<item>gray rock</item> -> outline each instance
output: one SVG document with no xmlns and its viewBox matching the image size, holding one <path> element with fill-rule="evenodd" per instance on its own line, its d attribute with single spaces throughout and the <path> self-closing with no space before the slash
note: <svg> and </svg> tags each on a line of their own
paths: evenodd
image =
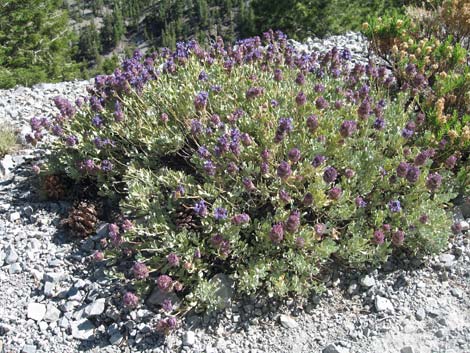
<svg viewBox="0 0 470 353">
<path fill-rule="evenodd" d="M 464 220 L 459 222 L 461 223 L 460 224 L 462 231 L 466 231 L 470 229 L 470 225 L 469 222 L 468 222 Z"/>
<path fill-rule="evenodd" d="M 54 284 L 51 282 L 45 282 L 44 287 L 44 294 L 48 297 L 52 297 L 54 294 Z"/>
<path fill-rule="evenodd" d="M 44 273 L 35 269 L 31 269 L 30 271 L 34 279 L 39 282 L 43 280 L 44 274 Z"/>
<path fill-rule="evenodd" d="M 36 353 L 37 349 L 35 345 L 29 345 L 29 344 L 24 346 L 21 352 L 24 353 Z"/>
<path fill-rule="evenodd" d="M 65 328 L 68 328 L 70 326 L 69 321 L 66 317 L 62 317 L 61 319 L 60 317 L 59 324 L 58 322 L 59 327 L 67 329 Z"/>
<path fill-rule="evenodd" d="M 231 304 L 231 300 L 234 294 L 234 281 L 230 279 L 227 275 L 220 273 L 212 277 L 209 281 L 211 284 L 215 284 L 216 289 L 214 292 L 214 296 L 218 298 L 219 308 L 226 308 Z"/>
<path fill-rule="evenodd" d="M 450 268 L 454 265 L 455 257 L 454 255 L 450 254 L 441 254 L 439 257 L 439 261 L 442 263 L 445 268 Z"/>
<path fill-rule="evenodd" d="M 10 214 L 9 217 L 10 222 L 15 222 L 21 218 L 21 214 L 18 212 L 14 212 Z"/>
<path fill-rule="evenodd" d="M 111 336 L 109 340 L 110 344 L 115 345 L 120 345 L 123 339 L 123 335 L 119 332 L 116 332 Z"/>
<path fill-rule="evenodd" d="M 11 155 L 5 155 L 0 161 L 0 176 L 7 176 L 11 171 L 14 167 L 14 163 L 13 159 Z"/>
<path fill-rule="evenodd" d="M 376 285 L 375 279 L 371 276 L 367 275 L 368 276 L 363 277 L 360 282 L 361 286 L 365 287 L 366 288 L 370 288 Z"/>
<path fill-rule="evenodd" d="M 101 315 L 104 312 L 105 308 L 105 298 L 100 298 L 91 303 L 84 308 L 84 313 L 85 317 L 92 317 Z"/>
<path fill-rule="evenodd" d="M 279 321 L 283 327 L 291 329 L 297 328 L 298 327 L 298 323 L 291 317 L 287 315 L 283 315 L 283 314 L 279 316 Z"/>
<path fill-rule="evenodd" d="M 46 332 L 48 328 L 48 324 L 44 321 L 40 321 L 38 325 L 41 332 L 44 333 Z"/>
<path fill-rule="evenodd" d="M 357 292 L 358 287 L 357 283 L 354 283 L 350 284 L 350 285 L 347 290 L 348 294 L 352 295 Z"/>
<path fill-rule="evenodd" d="M 415 316 L 418 321 L 420 321 L 424 320 L 426 316 L 426 312 L 424 308 L 420 307 L 422 308 L 420 308 L 416 311 Z"/>
<path fill-rule="evenodd" d="M 322 350 L 322 353 L 348 353 L 349 351 L 345 348 L 337 346 L 333 344 L 331 344 L 327 346 Z"/>
<path fill-rule="evenodd" d="M 394 311 L 394 309 L 393 305 L 390 300 L 381 296 L 377 295 L 375 299 L 375 305 L 376 309 L 378 312 L 385 311 Z"/>
<path fill-rule="evenodd" d="M 27 317 L 34 320 L 39 322 L 39 321 L 43 320 L 44 317 L 46 313 L 46 307 L 44 304 L 31 302 L 33 303 L 28 303 L 27 313 Z"/>
<path fill-rule="evenodd" d="M 435 336 L 438 338 L 443 338 L 445 335 L 444 331 L 442 329 L 438 329 L 440 330 L 436 331 Z"/>
<path fill-rule="evenodd" d="M 73 337 L 80 340 L 89 340 L 93 337 L 94 333 L 95 327 L 92 322 L 87 319 L 82 319 L 80 320 L 71 322 L 71 329 L 72 337 Z"/>
<path fill-rule="evenodd" d="M 14 263 L 9 266 L 9 272 L 10 274 L 14 274 L 21 273 L 22 272 L 22 268 L 20 264 L 18 263 Z"/>
<path fill-rule="evenodd" d="M 44 275 L 44 280 L 47 281 L 54 283 L 56 283 L 60 282 L 66 278 L 67 277 L 65 273 L 63 272 L 49 272 Z"/>
<path fill-rule="evenodd" d="M 408 346 L 401 348 L 400 353 L 414 353 L 413 348 L 411 346 Z"/>
<path fill-rule="evenodd" d="M 61 314 L 60 310 L 56 308 L 53 304 L 48 304 L 46 308 L 46 313 L 44 319 L 46 321 L 51 322 L 55 322 L 60 319 L 60 314 Z"/>
<path fill-rule="evenodd" d="M 162 291 L 157 287 L 155 287 L 155 288 L 147 300 L 148 303 L 154 305 L 162 305 L 164 301 L 168 299 L 172 301 L 173 307 L 176 309 L 180 307 L 181 301 L 175 293 L 171 292 L 169 293 Z"/>
<path fill-rule="evenodd" d="M 196 336 L 194 332 L 192 331 L 188 331 L 184 333 L 183 337 L 183 341 L 182 341 L 184 346 L 189 346 L 189 347 L 193 346 L 196 342 Z"/>
<path fill-rule="evenodd" d="M 5 261 L 8 264 L 12 264 L 17 262 L 19 258 L 14 248 L 12 247 L 10 247 L 7 251 Z"/>
</svg>

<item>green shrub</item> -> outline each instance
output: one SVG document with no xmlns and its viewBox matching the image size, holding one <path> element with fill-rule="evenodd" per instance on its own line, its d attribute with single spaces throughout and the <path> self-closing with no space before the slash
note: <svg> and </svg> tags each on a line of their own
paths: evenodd
<svg viewBox="0 0 470 353">
<path fill-rule="evenodd" d="M 322 56 L 297 54 L 282 34 L 269 32 L 263 45 L 259 38 L 242 41 L 234 48 L 227 48 L 219 41 L 206 53 L 194 42 L 179 45 L 173 54 L 166 51 L 142 61 L 138 53 L 111 76 L 97 78 L 88 103 L 77 111 L 65 100 L 55 101 L 62 113 L 50 127 L 57 136 L 49 166 L 49 170 L 65 172 L 74 179 L 94 178 L 104 194 L 120 198 L 120 207 L 126 218 L 110 226 L 106 257 L 131 256 L 137 262 L 127 276 L 142 296 L 156 285 L 163 291 L 173 291 L 189 305 L 208 308 L 218 305 L 211 279 L 221 272 L 232 278 L 239 293 L 254 294 L 265 293 L 270 296 L 304 295 L 323 286 L 317 277 L 332 255 L 339 263 L 356 268 L 382 263 L 395 250 L 421 255 L 439 251 L 446 243 L 451 223 L 443 207 L 453 196 L 449 170 L 432 171 L 434 150 L 418 148 L 415 143 L 423 133 L 415 126 L 416 113 L 402 109 L 409 97 L 408 91 L 390 96 L 393 79 L 381 68 L 357 65 L 350 70 L 347 51 L 334 50 Z M 138 300 L 134 294 L 126 294 L 125 303 L 135 305 Z M 33 128 L 39 132 L 50 124 L 44 121 Z M 162 321 L 162 329 L 175 322 Z"/>
</svg>

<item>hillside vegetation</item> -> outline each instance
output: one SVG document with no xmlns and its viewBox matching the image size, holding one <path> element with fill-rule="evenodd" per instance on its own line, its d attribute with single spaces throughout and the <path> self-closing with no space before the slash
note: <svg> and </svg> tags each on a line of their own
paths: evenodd
<svg viewBox="0 0 470 353">
<path fill-rule="evenodd" d="M 194 39 L 206 46 L 219 35 L 228 43 L 232 43 L 237 39 L 259 34 L 271 28 L 280 29 L 292 38 L 301 40 L 308 36 L 318 36 L 358 29 L 360 24 L 370 15 L 381 15 L 387 9 L 399 9 L 413 1 L 397 0 L 346 1 L 342 0 L 283 0 L 274 2 L 265 0 L 97 0 L 89 1 L 59 0 L 8 0 L 0 6 L 0 87 L 4 88 L 19 85 L 31 85 L 39 82 L 68 80 L 74 78 L 87 78 L 99 73 L 111 73 L 118 64 L 121 57 L 129 56 L 136 47 L 152 50 L 163 46 L 174 49 L 177 42 Z"/>
</svg>

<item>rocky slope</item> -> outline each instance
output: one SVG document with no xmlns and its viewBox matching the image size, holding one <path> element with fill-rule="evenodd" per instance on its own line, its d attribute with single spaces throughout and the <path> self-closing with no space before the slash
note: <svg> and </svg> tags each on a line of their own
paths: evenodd
<svg viewBox="0 0 470 353">
<path fill-rule="evenodd" d="M 266 353 L 283 352 L 364 353 L 417 353 L 470 353 L 470 244 L 468 222 L 458 207 L 453 214 L 465 231 L 453 238 L 446 252 L 424 262 L 403 258 L 391 260 L 380 268 L 369 273 L 345 273 L 333 269 L 325 295 L 312 297 L 302 305 L 293 301 L 278 303 L 257 298 L 231 303 L 224 312 L 209 316 L 190 314 L 184 326 L 166 338 L 155 333 L 154 326 L 159 317 L 150 304 L 128 312 L 121 306 L 120 297 L 123 290 L 117 280 L 106 276 L 106 267 L 91 262 L 91 256 L 100 239 L 106 235 L 106 224 L 102 224 L 94 236 L 87 240 L 71 238 L 58 224 L 71 205 L 66 202 L 45 202 L 36 188 L 37 178 L 31 171 L 31 164 L 42 156 L 40 150 L 26 149 L 1 161 L 0 176 L 0 352 L 162 352 L 227 352 Z M 88 81 L 51 84 L 46 84 L 0 92 L 0 122 L 7 121 L 26 132 L 27 121 L 34 115 L 54 113 L 51 100 L 55 95 L 65 95 L 71 100 L 84 93 Z M 297 45 L 301 50 L 326 49 L 334 45 L 350 47 L 354 60 L 365 61 L 366 45 L 359 35 L 350 33 L 323 41 L 311 40 Z"/>
</svg>

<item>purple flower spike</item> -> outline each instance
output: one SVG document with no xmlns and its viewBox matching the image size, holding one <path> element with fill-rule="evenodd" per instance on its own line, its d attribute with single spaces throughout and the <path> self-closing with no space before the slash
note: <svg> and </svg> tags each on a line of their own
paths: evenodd
<svg viewBox="0 0 470 353">
<path fill-rule="evenodd" d="M 168 264 L 172 267 L 178 267 L 180 263 L 180 260 L 177 254 L 173 253 L 170 253 L 167 257 Z"/>
<path fill-rule="evenodd" d="M 333 188 L 329 190 L 328 194 L 329 198 L 333 200 L 337 200 L 341 197 L 342 193 L 342 189 L 339 187 L 333 187 Z"/>
<path fill-rule="evenodd" d="M 323 223 L 318 223 L 316 224 L 315 224 L 314 228 L 316 235 L 321 236 L 325 234 L 326 230 L 326 225 Z"/>
<path fill-rule="evenodd" d="M 356 131 L 357 127 L 357 123 L 355 121 L 351 120 L 345 120 L 341 125 L 339 130 L 342 137 L 345 138 L 352 136 L 352 134 Z"/>
<path fill-rule="evenodd" d="M 416 183 L 420 175 L 420 169 L 414 166 L 410 166 L 406 174 L 406 178 L 408 182 L 412 183 Z"/>
<path fill-rule="evenodd" d="M 293 211 L 289 216 L 286 222 L 286 230 L 291 233 L 295 233 L 298 229 L 300 226 L 300 212 L 298 211 Z"/>
<path fill-rule="evenodd" d="M 306 207 L 311 206 L 313 203 L 313 196 L 309 191 L 304 197 L 302 201 L 302 204 Z"/>
<path fill-rule="evenodd" d="M 214 214 L 214 218 L 217 220 L 223 220 L 227 218 L 227 213 L 228 213 L 227 209 L 220 207 L 219 207 L 215 209 Z"/>
<path fill-rule="evenodd" d="M 101 170 L 104 172 L 109 172 L 113 170 L 113 164 L 108 160 L 106 159 L 101 162 Z"/>
<path fill-rule="evenodd" d="M 272 228 L 269 235 L 272 242 L 276 244 L 280 244 L 284 237 L 284 231 L 282 223 L 276 223 Z"/>
<path fill-rule="evenodd" d="M 367 204 L 362 197 L 359 196 L 355 198 L 355 203 L 357 208 L 364 208 L 368 205 Z"/>
<path fill-rule="evenodd" d="M 238 225 L 240 225 L 245 224 L 250 222 L 250 218 L 248 214 L 244 213 L 240 214 L 238 214 L 233 217 L 232 218 L 231 220 L 233 224 Z"/>
<path fill-rule="evenodd" d="M 310 131 L 310 132 L 314 132 L 319 126 L 319 122 L 317 116 L 313 115 L 312 115 L 308 117 L 306 122 L 307 126 Z"/>
<path fill-rule="evenodd" d="M 330 167 L 326 168 L 323 175 L 323 179 L 326 183 L 330 183 L 334 182 L 337 178 L 337 174 L 338 176 L 336 169 L 333 167 Z"/>
<path fill-rule="evenodd" d="M 404 232 L 401 230 L 396 230 L 392 235 L 392 243 L 396 246 L 400 246 L 403 244 L 405 236 Z"/>
<path fill-rule="evenodd" d="M 429 219 L 429 218 L 426 214 L 422 214 L 419 218 L 419 222 L 422 224 L 424 224 L 428 223 Z"/>
<path fill-rule="evenodd" d="M 431 192 L 435 192 L 441 185 L 442 181 L 442 176 L 437 173 L 431 173 L 427 178 L 426 182 L 426 186 Z"/>
<path fill-rule="evenodd" d="M 307 100 L 307 96 L 303 93 L 305 92 L 299 92 L 296 97 L 295 99 L 298 106 L 302 106 L 306 104 Z"/>
<path fill-rule="evenodd" d="M 149 271 L 146 265 L 142 263 L 138 262 L 135 262 L 132 268 L 132 272 L 133 274 L 136 279 L 144 279 L 148 277 L 149 275 Z"/>
<path fill-rule="evenodd" d="M 171 292 L 172 288 L 173 281 L 171 277 L 167 275 L 160 275 L 157 279 L 157 285 L 160 290 L 164 292 Z"/>
<path fill-rule="evenodd" d="M 445 164 L 446 168 L 451 170 L 452 169 L 454 168 L 457 162 L 457 157 L 453 155 L 452 155 L 446 159 Z"/>
<path fill-rule="evenodd" d="M 253 182 L 250 178 L 244 177 L 246 178 L 243 178 L 242 182 L 246 191 L 251 192 L 255 191 L 256 189 L 256 188 Z"/>
<path fill-rule="evenodd" d="M 295 82 L 299 85 L 304 85 L 305 83 L 305 76 L 301 73 L 299 73 L 296 78 Z"/>
<path fill-rule="evenodd" d="M 205 109 L 207 105 L 208 99 L 208 93 L 204 91 L 200 91 L 196 96 L 194 100 L 194 105 L 197 111 L 200 111 Z"/>
<path fill-rule="evenodd" d="M 139 298 L 134 293 L 130 292 L 126 292 L 123 297 L 123 302 L 124 306 L 131 308 L 133 308 L 137 306 L 139 302 Z"/>
<path fill-rule="evenodd" d="M 396 213 L 401 211 L 401 205 L 399 200 L 391 200 L 388 205 L 391 212 L 392 212 Z"/>
<path fill-rule="evenodd" d="M 409 166 L 406 162 L 401 162 L 397 167 L 396 172 L 398 177 L 404 178 L 408 172 Z"/>
<path fill-rule="evenodd" d="M 325 157 L 321 155 L 316 155 L 318 156 L 315 156 L 312 162 L 312 166 L 316 168 L 317 168 L 324 163 L 326 159 Z"/>
<path fill-rule="evenodd" d="M 203 167 L 205 172 L 210 176 L 214 176 L 216 173 L 216 166 L 212 163 L 213 162 L 208 160 L 204 162 Z"/>
<path fill-rule="evenodd" d="M 204 200 L 202 200 L 194 205 L 194 212 L 201 217 L 203 217 L 203 218 L 207 216 L 208 212 L 207 206 L 205 204 Z"/>
<path fill-rule="evenodd" d="M 292 173 L 291 168 L 289 163 L 285 161 L 282 161 L 278 167 L 277 170 L 277 174 L 281 179 L 285 179 L 289 177 Z"/>
<path fill-rule="evenodd" d="M 316 99 L 315 104 L 317 108 L 317 109 L 322 110 L 328 108 L 329 104 L 327 100 L 323 97 L 321 96 Z"/>
<path fill-rule="evenodd" d="M 293 163 L 297 163 L 300 160 L 301 156 L 300 150 L 297 148 L 292 148 L 288 153 L 289 160 Z"/>
<path fill-rule="evenodd" d="M 376 230 L 373 235 L 374 237 L 374 242 L 378 245 L 380 245 L 384 243 L 385 236 L 382 230 Z"/>
</svg>

